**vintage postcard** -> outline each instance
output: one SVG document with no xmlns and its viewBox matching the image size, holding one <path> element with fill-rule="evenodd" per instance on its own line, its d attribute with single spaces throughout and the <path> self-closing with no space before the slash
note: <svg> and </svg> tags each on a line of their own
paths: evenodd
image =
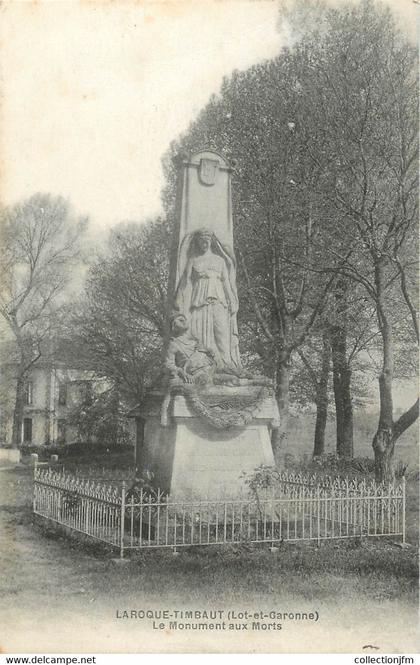
<svg viewBox="0 0 420 665">
<path fill-rule="evenodd" d="M 419 652 L 418 597 L 419 496 L 417 346 L 418 87 L 417 2 L 410 0 L 185 0 L 26 2 L 1 2 L 1 30 L 0 519 L 2 528 L 0 649 L 2 653 L 208 653 L 359 654 L 362 664 L 383 653 L 398 657 Z"/>
</svg>

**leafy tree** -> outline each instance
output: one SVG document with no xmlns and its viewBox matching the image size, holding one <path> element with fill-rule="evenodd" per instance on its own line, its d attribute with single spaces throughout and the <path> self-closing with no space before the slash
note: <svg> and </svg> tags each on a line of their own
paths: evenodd
<svg viewBox="0 0 420 665">
<path fill-rule="evenodd" d="M 401 319 L 411 319 L 413 339 L 418 337 L 412 285 L 413 255 L 416 251 L 417 186 L 417 95 L 416 52 L 397 30 L 390 13 L 385 7 L 366 0 L 359 5 L 346 7 L 342 10 L 331 9 L 327 12 L 329 28 L 322 36 L 310 34 L 297 46 L 297 51 L 307 63 L 299 78 L 302 94 L 311 99 L 313 120 L 306 144 L 307 153 L 320 174 L 316 189 L 325 205 L 336 212 L 337 228 L 327 248 L 331 262 L 329 269 L 362 286 L 375 307 L 382 350 L 382 364 L 379 377 L 380 411 L 378 428 L 373 442 L 376 464 L 376 475 L 379 480 L 393 478 L 392 461 L 395 443 L 401 434 L 418 417 L 418 401 L 394 423 L 392 398 L 395 358 L 394 344 L 395 334 L 401 331 Z"/>
<path fill-rule="evenodd" d="M 125 444 L 129 442 L 129 434 L 127 428 L 127 422 L 118 391 L 112 386 L 85 396 L 84 399 L 71 410 L 67 419 L 67 423 L 76 430 L 77 441 L 87 443 L 98 442 L 103 445 Z"/>
<path fill-rule="evenodd" d="M 335 280 L 331 273 L 312 275 L 300 260 L 320 260 L 320 248 L 314 244 L 322 219 L 317 200 L 310 200 L 305 189 L 296 187 L 296 181 L 304 179 L 317 179 L 317 172 L 309 164 L 301 144 L 295 135 L 295 115 L 299 91 L 294 84 L 290 56 L 284 54 L 275 60 L 256 66 L 225 81 L 219 98 L 213 98 L 186 135 L 171 147 L 171 153 L 196 150 L 203 145 L 219 150 L 236 162 L 233 185 L 235 218 L 235 249 L 239 263 L 240 330 L 254 328 L 252 348 L 259 354 L 262 368 L 274 378 L 284 435 L 287 425 L 291 357 L 304 342 L 325 306 L 328 294 Z M 174 173 L 171 161 L 166 159 L 168 185 L 164 197 L 169 216 L 173 215 L 174 191 Z"/>
<path fill-rule="evenodd" d="M 76 351 L 79 361 L 99 376 L 106 377 L 125 403 L 131 404 L 142 400 L 146 389 L 154 383 L 160 371 L 163 340 L 166 326 L 166 298 L 168 276 L 169 234 L 167 225 L 161 219 L 141 226 L 136 224 L 121 225 L 112 231 L 108 245 L 108 251 L 98 258 L 92 266 L 87 277 L 84 296 L 72 317 L 72 346 Z"/>
<path fill-rule="evenodd" d="M 349 293 L 346 285 L 338 281 L 322 317 L 310 336 L 297 352 L 302 364 L 294 363 L 292 382 L 292 395 L 295 400 L 306 403 L 311 402 L 316 405 L 317 413 L 314 436 L 314 456 L 323 455 L 325 443 L 325 428 L 329 403 L 333 399 L 335 408 L 337 457 L 353 458 L 353 407 L 368 395 L 374 369 L 370 354 L 376 354 L 378 332 L 375 326 L 374 308 L 367 303 L 367 298 L 361 289 L 354 289 Z M 333 376 L 331 396 L 329 388 L 330 372 Z"/>
<path fill-rule="evenodd" d="M 86 219 L 76 219 L 67 201 L 60 197 L 54 197 L 48 194 L 36 194 L 30 198 L 1 212 L 2 258 L 0 266 L 0 282 L 2 286 L 0 296 L 0 313 L 14 342 L 16 390 L 14 404 L 12 444 L 15 448 L 20 445 L 24 402 L 25 380 L 32 366 L 42 357 L 50 356 L 54 346 L 54 340 L 62 321 L 62 312 L 74 275 L 71 270 L 80 266 L 81 254 L 81 238 L 86 225 Z"/>
</svg>

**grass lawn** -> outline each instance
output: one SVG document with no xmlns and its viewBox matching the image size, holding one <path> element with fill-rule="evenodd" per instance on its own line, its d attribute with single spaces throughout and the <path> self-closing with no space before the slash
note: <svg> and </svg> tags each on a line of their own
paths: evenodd
<svg viewBox="0 0 420 665">
<path fill-rule="evenodd" d="M 0 592 L 3 599 L 1 623 L 7 632 L 0 645 L 4 650 L 133 651 L 175 650 L 191 651 L 195 649 L 247 651 L 255 647 L 264 651 L 360 651 L 365 644 L 374 644 L 383 652 L 418 651 L 417 612 L 418 553 L 415 545 L 418 534 L 418 483 L 408 485 L 407 523 L 410 546 L 404 549 L 389 541 L 329 542 L 318 547 L 314 544 L 283 544 L 275 554 L 265 547 L 235 546 L 184 549 L 176 558 L 171 551 L 149 551 L 134 555 L 130 561 L 121 564 L 112 559 L 115 555 L 100 544 L 81 543 L 79 539 L 66 537 L 62 532 L 34 518 L 31 512 L 31 470 L 23 467 L 0 472 L 0 520 L 5 545 Z M 319 612 L 319 622 L 283 621 L 281 631 L 211 634 L 188 633 L 173 630 L 171 636 L 157 634 L 150 621 L 117 619 L 117 611 L 142 608 L 240 609 Z"/>
</svg>

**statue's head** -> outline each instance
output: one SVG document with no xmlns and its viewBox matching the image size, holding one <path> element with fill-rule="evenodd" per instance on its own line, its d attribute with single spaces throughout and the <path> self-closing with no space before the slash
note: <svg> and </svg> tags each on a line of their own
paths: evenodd
<svg viewBox="0 0 420 665">
<path fill-rule="evenodd" d="M 188 330 L 188 324 L 185 315 L 176 311 L 171 314 L 170 320 L 170 325 L 171 331 L 175 334 L 179 334 Z"/>
<path fill-rule="evenodd" d="M 198 253 L 203 253 L 210 249 L 214 235 L 211 231 L 205 228 L 202 228 L 195 232 L 194 237 L 194 241 L 195 247 Z"/>
</svg>

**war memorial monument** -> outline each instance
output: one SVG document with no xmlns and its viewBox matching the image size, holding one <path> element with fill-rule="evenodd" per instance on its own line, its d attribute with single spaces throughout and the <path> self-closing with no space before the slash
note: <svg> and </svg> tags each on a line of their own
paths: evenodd
<svg viewBox="0 0 420 665">
<path fill-rule="evenodd" d="M 236 261 L 234 252 L 231 183 L 232 169 L 220 155 L 210 150 L 203 150 L 188 158 L 183 156 L 178 159 L 178 199 L 170 275 L 168 307 L 169 336 L 162 361 L 164 377 L 159 388 L 149 391 L 144 401 L 132 413 L 137 423 L 137 469 L 152 471 L 155 485 L 175 496 L 212 497 L 221 495 L 233 496 L 240 492 L 246 475 L 261 465 L 274 465 L 271 431 L 279 425 L 279 415 L 270 379 L 248 371 L 241 362 L 237 321 L 238 299 L 236 284 Z"/>
</svg>

